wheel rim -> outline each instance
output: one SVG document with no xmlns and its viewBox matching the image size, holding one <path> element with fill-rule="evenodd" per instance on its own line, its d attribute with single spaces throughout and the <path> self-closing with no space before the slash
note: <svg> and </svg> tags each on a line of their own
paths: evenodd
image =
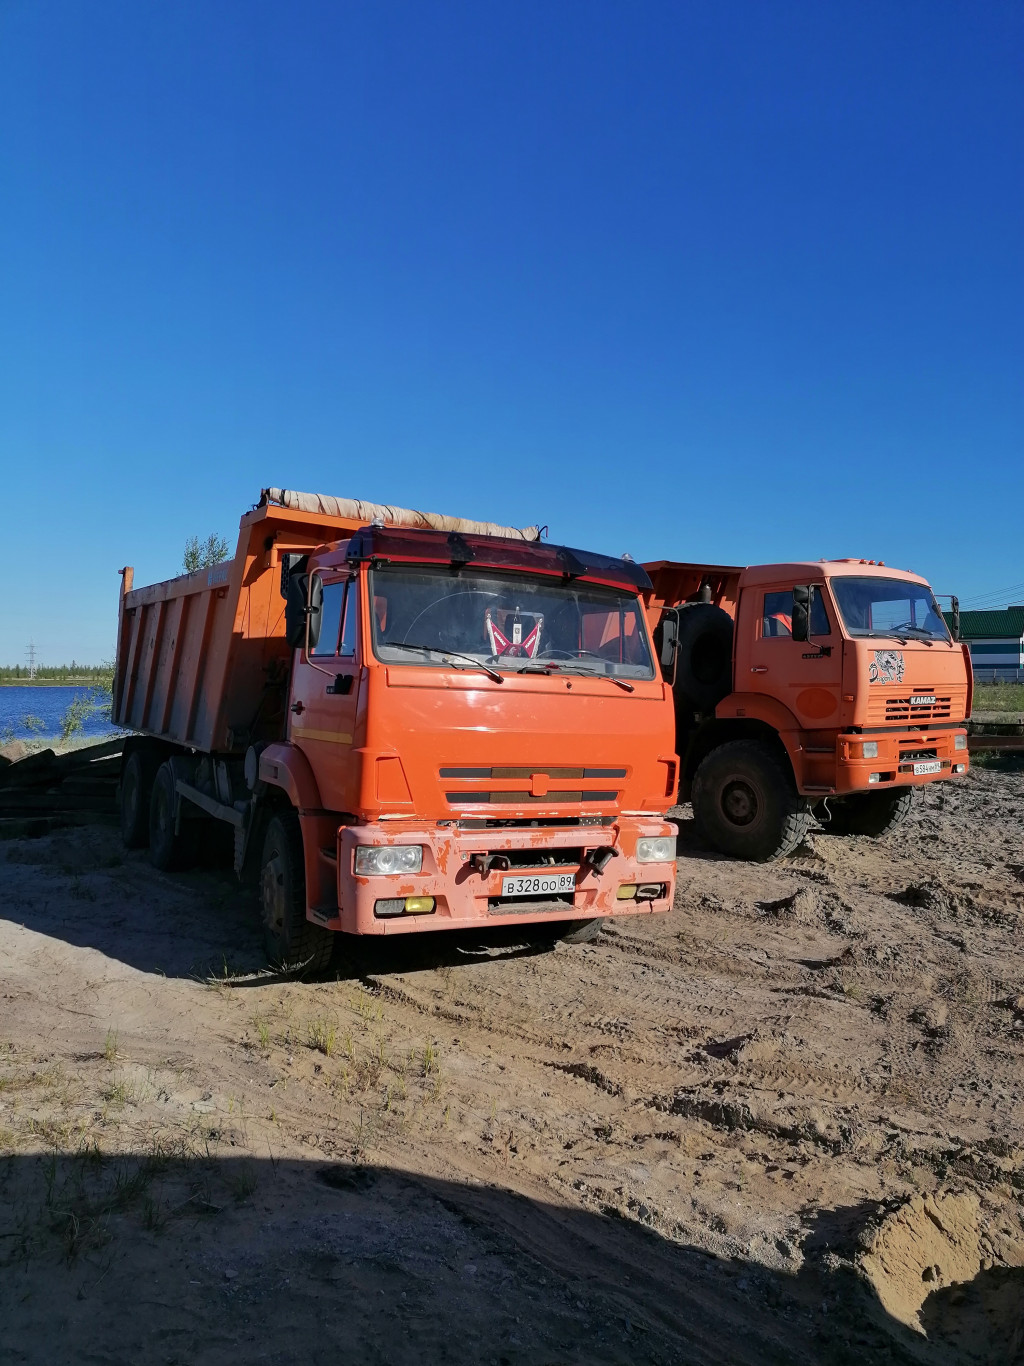
<svg viewBox="0 0 1024 1366">
<path fill-rule="evenodd" d="M 735 778 L 728 781 L 723 788 L 721 800 L 721 809 L 727 821 L 734 826 L 743 827 L 748 826 L 756 821 L 760 813 L 761 805 L 758 792 L 747 780 Z"/>
<path fill-rule="evenodd" d="M 264 927 L 267 933 L 275 943 L 280 943 L 283 939 L 286 914 L 285 879 L 283 863 L 279 851 L 275 850 L 264 863 L 261 875 L 261 891 Z"/>
</svg>

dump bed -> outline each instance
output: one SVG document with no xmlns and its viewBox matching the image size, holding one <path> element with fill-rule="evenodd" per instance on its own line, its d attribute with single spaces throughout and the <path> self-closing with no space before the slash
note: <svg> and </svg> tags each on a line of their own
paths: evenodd
<svg viewBox="0 0 1024 1366">
<path fill-rule="evenodd" d="M 374 523 L 538 540 L 538 527 L 520 529 L 357 501 L 267 488 L 255 508 L 241 517 L 235 558 L 206 569 L 134 590 L 132 568 L 123 569 L 113 693 L 113 719 L 117 725 L 203 751 L 242 752 L 255 739 L 274 739 L 282 736 L 289 650 L 285 640 L 284 600 L 279 591 L 280 555 L 290 552 L 306 553 L 321 545 L 345 539 L 356 529 Z"/>
</svg>

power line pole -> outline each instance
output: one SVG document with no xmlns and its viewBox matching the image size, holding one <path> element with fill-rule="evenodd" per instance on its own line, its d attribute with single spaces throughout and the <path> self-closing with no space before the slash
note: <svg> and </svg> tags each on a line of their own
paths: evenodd
<svg viewBox="0 0 1024 1366">
<path fill-rule="evenodd" d="M 27 658 L 30 680 L 36 677 L 36 649 L 33 642 L 30 642 L 27 652 Z"/>
</svg>

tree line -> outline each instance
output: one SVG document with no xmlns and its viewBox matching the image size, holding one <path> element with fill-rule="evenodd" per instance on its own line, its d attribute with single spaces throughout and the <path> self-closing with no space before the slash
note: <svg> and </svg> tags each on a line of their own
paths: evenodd
<svg viewBox="0 0 1024 1366">
<path fill-rule="evenodd" d="M 0 666 L 0 682 L 34 679 L 44 681 L 85 681 L 103 683 L 110 673 L 110 665 L 83 665 L 73 660 L 70 664 L 54 665 L 37 665 L 31 674 L 28 665 Z"/>
</svg>

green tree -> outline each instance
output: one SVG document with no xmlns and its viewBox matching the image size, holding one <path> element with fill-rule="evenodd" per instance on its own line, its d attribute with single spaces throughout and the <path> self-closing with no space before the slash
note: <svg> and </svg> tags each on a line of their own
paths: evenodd
<svg viewBox="0 0 1024 1366">
<path fill-rule="evenodd" d="M 227 558 L 229 549 L 227 540 L 215 533 L 211 533 L 204 542 L 200 542 L 199 538 L 195 536 L 189 538 L 186 543 L 183 560 L 183 572 L 190 573 L 218 564 Z"/>
</svg>

